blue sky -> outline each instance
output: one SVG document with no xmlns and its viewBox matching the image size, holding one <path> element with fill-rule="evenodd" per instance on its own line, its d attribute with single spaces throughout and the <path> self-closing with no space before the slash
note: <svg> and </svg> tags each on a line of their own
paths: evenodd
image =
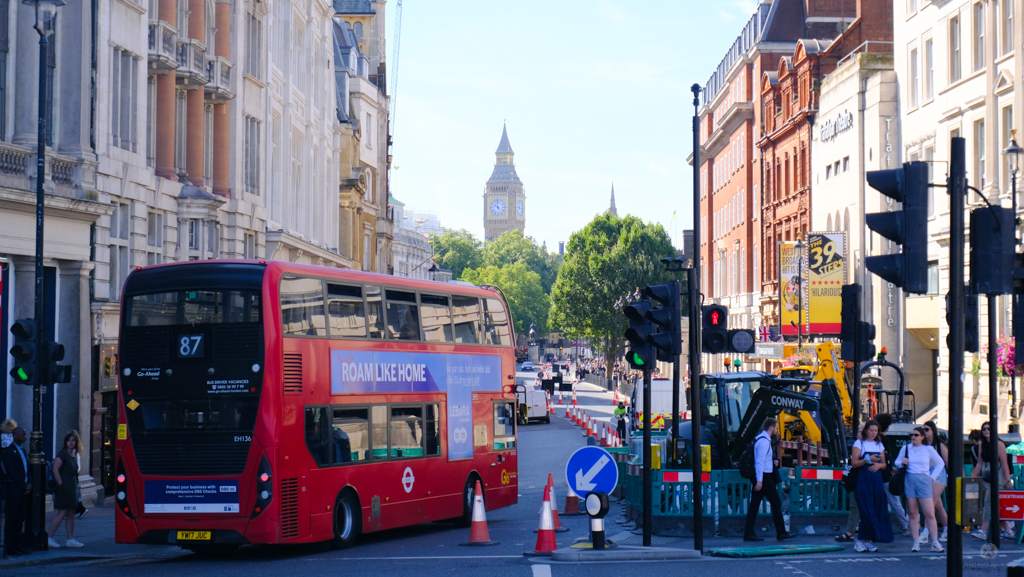
<svg viewBox="0 0 1024 577">
<path fill-rule="evenodd" d="M 413 210 L 438 213 L 443 227 L 466 229 L 483 239 L 483 191 L 494 163 L 494 155 L 505 118 L 518 172 L 526 188 L 526 234 L 554 249 L 608 206 L 610 189 L 614 180 L 618 211 L 663 224 L 678 246 L 680 231 L 692 223 L 692 172 L 684 160 L 691 153 L 692 83 L 704 84 L 755 9 L 755 0 L 720 1 L 658 0 L 644 2 L 621 0 L 405 0 L 403 8 L 393 151 L 392 194 Z M 392 58 L 396 0 L 387 2 L 388 58 Z"/>
</svg>

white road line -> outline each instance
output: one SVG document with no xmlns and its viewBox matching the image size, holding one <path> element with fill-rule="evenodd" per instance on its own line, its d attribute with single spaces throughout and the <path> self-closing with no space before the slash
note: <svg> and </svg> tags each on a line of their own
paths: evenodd
<svg viewBox="0 0 1024 577">
<path fill-rule="evenodd" d="M 532 565 L 532 577 L 551 577 L 551 569 L 549 565 Z"/>
</svg>

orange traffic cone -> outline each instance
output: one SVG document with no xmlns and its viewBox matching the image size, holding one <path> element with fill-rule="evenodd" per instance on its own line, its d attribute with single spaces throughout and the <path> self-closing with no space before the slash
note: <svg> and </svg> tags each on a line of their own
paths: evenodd
<svg viewBox="0 0 1024 577">
<path fill-rule="evenodd" d="M 551 415 L 554 415 L 555 413 L 554 405 L 549 402 L 548 406 Z"/>
<path fill-rule="evenodd" d="M 549 556 L 557 547 L 553 522 L 552 511 L 550 499 L 550 491 L 551 487 L 546 485 L 544 489 L 544 498 L 541 511 L 537 540 L 535 550 L 531 552 L 525 552 L 524 555 L 531 556 Z"/>
<path fill-rule="evenodd" d="M 481 546 L 498 545 L 499 542 L 490 540 L 486 519 L 481 484 L 479 480 L 477 480 L 475 489 L 470 538 L 469 542 L 460 544 L 464 546 Z"/>
<path fill-rule="evenodd" d="M 570 419 L 572 418 L 570 412 L 570 406 L 568 405 L 566 405 L 565 417 L 566 419 Z"/>
<path fill-rule="evenodd" d="M 571 486 L 568 487 L 564 506 L 562 512 L 563 515 L 570 516 L 583 515 L 585 513 L 579 509 L 579 499 L 573 490 Z"/>
<path fill-rule="evenodd" d="M 605 447 L 609 447 L 608 441 L 607 430 L 607 425 L 602 424 L 600 428 L 600 446 Z"/>
<path fill-rule="evenodd" d="M 550 494 L 550 500 L 552 512 L 553 527 L 555 532 L 565 532 L 569 531 L 568 527 L 563 527 L 561 526 L 558 512 L 554 486 L 553 475 L 549 473 L 548 483 Z"/>
<path fill-rule="evenodd" d="M 612 403 L 610 403 L 614 406 L 616 406 L 618 402 L 618 393 L 616 389 L 615 391 L 613 391 Z"/>
<path fill-rule="evenodd" d="M 577 405 L 577 397 L 575 388 L 574 386 L 572 393 L 572 397 L 571 402 L 573 405 Z"/>
</svg>

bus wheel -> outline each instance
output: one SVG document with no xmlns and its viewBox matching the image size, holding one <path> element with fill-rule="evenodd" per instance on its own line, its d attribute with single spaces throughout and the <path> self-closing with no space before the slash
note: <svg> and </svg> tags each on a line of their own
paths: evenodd
<svg viewBox="0 0 1024 577">
<path fill-rule="evenodd" d="M 343 549 L 351 547 L 354 543 L 356 538 L 361 531 L 361 510 L 358 500 L 351 491 L 344 491 L 338 498 L 335 505 L 334 526 L 334 536 L 331 543 L 333 549 Z"/>
<path fill-rule="evenodd" d="M 468 478 L 464 488 L 463 509 L 462 515 L 455 519 L 455 526 L 459 528 L 467 528 L 471 526 L 472 520 L 472 512 L 475 493 L 475 486 L 478 478 L 475 474 L 471 474 Z"/>
</svg>

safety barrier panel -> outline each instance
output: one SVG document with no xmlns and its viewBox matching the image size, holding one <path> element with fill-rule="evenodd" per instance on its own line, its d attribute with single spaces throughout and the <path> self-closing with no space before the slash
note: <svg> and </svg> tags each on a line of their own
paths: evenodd
<svg viewBox="0 0 1024 577">
<path fill-rule="evenodd" d="M 670 516 L 693 516 L 693 508 L 694 474 L 690 471 L 667 471 L 659 470 L 654 472 L 653 492 L 652 497 L 653 515 Z M 717 484 L 721 471 L 706 473 L 701 473 L 703 511 L 705 515 L 713 514 L 714 502 L 713 487 Z"/>
</svg>

